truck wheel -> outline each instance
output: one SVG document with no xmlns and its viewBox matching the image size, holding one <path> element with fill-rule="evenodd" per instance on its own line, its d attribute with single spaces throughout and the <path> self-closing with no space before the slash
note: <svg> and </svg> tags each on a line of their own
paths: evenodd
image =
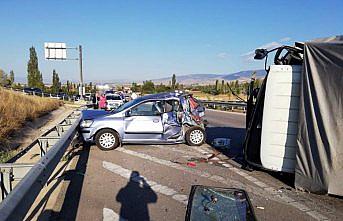
<svg viewBox="0 0 343 221">
<path fill-rule="evenodd" d="M 97 133 L 95 137 L 95 141 L 97 146 L 100 150 L 107 151 L 115 149 L 119 146 L 120 142 L 119 143 L 119 138 L 118 134 L 114 131 L 110 129 L 102 129 Z"/>
<path fill-rule="evenodd" d="M 186 135 L 186 141 L 188 145 L 193 146 L 199 146 L 203 144 L 206 140 L 206 134 L 204 130 L 200 127 L 191 127 L 191 128 L 187 130 Z"/>
</svg>

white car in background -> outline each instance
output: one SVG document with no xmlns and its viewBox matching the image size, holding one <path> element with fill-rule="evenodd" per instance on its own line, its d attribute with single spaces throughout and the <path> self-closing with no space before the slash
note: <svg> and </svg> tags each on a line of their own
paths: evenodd
<svg viewBox="0 0 343 221">
<path fill-rule="evenodd" d="M 119 107 L 124 104 L 124 102 L 120 95 L 116 94 L 106 94 L 105 97 L 106 95 L 106 100 L 107 104 L 106 109 L 109 110 L 115 109 Z"/>
</svg>

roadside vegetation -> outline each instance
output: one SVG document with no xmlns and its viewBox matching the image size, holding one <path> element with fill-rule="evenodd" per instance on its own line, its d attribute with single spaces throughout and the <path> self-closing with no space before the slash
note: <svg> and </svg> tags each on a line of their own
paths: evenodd
<svg viewBox="0 0 343 221">
<path fill-rule="evenodd" d="M 168 85 L 160 84 L 154 84 L 154 82 L 150 80 L 145 81 L 140 85 L 136 83 L 132 83 L 131 88 L 132 91 L 137 92 L 144 94 L 150 94 L 170 91 L 181 90 L 189 91 L 197 98 L 203 100 L 209 100 L 232 101 L 237 100 L 236 94 L 237 95 L 245 100 L 247 97 L 247 93 L 249 85 L 249 81 L 241 81 L 241 82 L 237 80 L 233 81 L 215 80 L 213 84 L 203 85 L 188 85 L 178 84 L 175 74 L 173 74 L 171 80 Z M 255 87 L 260 87 L 263 79 L 255 79 Z M 253 76 L 256 73 L 252 73 Z M 117 89 L 120 90 L 120 88 Z"/>
<path fill-rule="evenodd" d="M 0 151 L 6 151 L 8 150 L 7 146 L 8 138 L 14 131 L 22 127 L 25 121 L 31 121 L 39 117 L 56 109 L 63 104 L 61 101 L 52 99 L 26 95 L 16 92 L 11 91 L 0 87 L 0 147 Z"/>
</svg>

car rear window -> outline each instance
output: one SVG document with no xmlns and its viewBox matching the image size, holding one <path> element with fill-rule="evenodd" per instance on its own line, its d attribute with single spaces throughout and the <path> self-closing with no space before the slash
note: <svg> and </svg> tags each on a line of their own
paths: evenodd
<svg viewBox="0 0 343 221">
<path fill-rule="evenodd" d="M 121 100 L 120 96 L 110 95 L 105 97 L 107 98 L 105 99 L 110 100 Z"/>
</svg>

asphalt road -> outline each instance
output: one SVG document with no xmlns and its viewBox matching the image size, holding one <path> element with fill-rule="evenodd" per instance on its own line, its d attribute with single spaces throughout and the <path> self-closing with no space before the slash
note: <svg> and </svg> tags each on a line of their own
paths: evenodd
<svg viewBox="0 0 343 221">
<path fill-rule="evenodd" d="M 67 187 L 64 195 L 59 197 L 61 205 L 61 211 L 57 211 L 52 215 L 51 220 L 172 220 L 184 220 L 189 191 L 192 185 L 204 185 L 241 188 L 247 191 L 251 199 L 258 220 L 315 220 L 326 219 L 339 220 L 343 215 L 343 204 L 341 199 L 325 196 L 319 196 L 298 192 L 266 172 L 260 171 L 248 172 L 235 167 L 226 154 L 220 154 L 207 162 L 199 162 L 200 159 L 210 156 L 214 151 L 210 145 L 206 144 L 200 147 L 190 147 L 186 145 L 127 145 L 112 151 L 106 152 L 99 150 L 96 146 L 84 147 L 80 152 L 79 159 L 74 169 L 65 172 L 70 175 L 65 177 Z M 234 140 L 234 145 L 240 144 L 244 135 L 245 115 L 241 114 L 212 111 L 207 111 L 207 118 L 209 123 L 208 132 L 209 139 L 216 137 L 226 137 Z M 188 162 L 196 162 L 193 166 L 187 165 Z"/>
</svg>

